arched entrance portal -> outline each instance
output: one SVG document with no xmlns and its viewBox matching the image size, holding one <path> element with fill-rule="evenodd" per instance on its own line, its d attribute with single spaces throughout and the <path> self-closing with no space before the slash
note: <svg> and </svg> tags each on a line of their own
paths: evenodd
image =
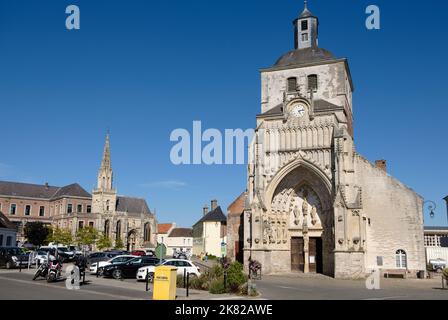
<svg viewBox="0 0 448 320">
<path fill-rule="evenodd" d="M 127 251 L 130 252 L 136 249 L 136 231 L 137 230 L 133 229 L 128 232 L 127 241 Z"/>
<path fill-rule="evenodd" d="M 285 173 L 275 189 L 270 206 L 271 217 L 281 217 L 287 224 L 288 249 L 290 250 L 290 265 L 291 271 L 310 273 L 321 273 L 329 275 L 334 275 L 334 239 L 332 230 L 334 222 L 331 195 L 328 182 L 308 166 L 302 164 Z"/>
</svg>

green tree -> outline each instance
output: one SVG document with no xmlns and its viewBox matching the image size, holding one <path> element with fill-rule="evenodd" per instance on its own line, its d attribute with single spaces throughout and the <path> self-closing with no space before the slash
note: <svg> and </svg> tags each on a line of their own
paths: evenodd
<svg viewBox="0 0 448 320">
<path fill-rule="evenodd" d="M 44 244 L 45 244 L 46 240 L 48 237 L 51 231 L 48 227 L 41 222 L 28 222 L 25 226 L 24 231 L 26 239 L 27 237 L 28 242 L 36 246 L 40 246 Z"/>
<path fill-rule="evenodd" d="M 62 229 L 58 227 L 54 228 L 52 233 L 48 238 L 48 242 L 52 242 L 57 244 L 68 245 L 72 244 L 73 240 L 72 234 L 71 234 L 70 230 L 66 229 Z"/>
<path fill-rule="evenodd" d="M 115 246 L 114 249 L 122 249 L 124 248 L 124 244 L 120 236 L 117 240 L 116 238 Z"/>
<path fill-rule="evenodd" d="M 97 242 L 97 247 L 99 250 L 108 249 L 112 247 L 112 243 L 110 239 L 107 235 L 103 234 L 102 233 Z"/>
<path fill-rule="evenodd" d="M 95 228 L 91 227 L 86 227 L 88 228 L 82 228 L 78 230 L 75 237 L 76 241 L 76 243 L 80 246 L 88 246 L 90 247 L 95 244 L 99 236 L 98 232 Z"/>
</svg>

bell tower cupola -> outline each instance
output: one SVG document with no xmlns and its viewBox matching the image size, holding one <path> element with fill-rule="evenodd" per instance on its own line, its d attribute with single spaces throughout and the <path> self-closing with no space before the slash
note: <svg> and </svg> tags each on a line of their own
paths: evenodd
<svg viewBox="0 0 448 320">
<path fill-rule="evenodd" d="M 294 33 L 295 49 L 316 48 L 318 47 L 318 18 L 311 13 L 308 8 L 308 1 L 306 0 L 304 2 L 304 9 L 297 19 L 293 21 L 295 31 Z"/>
</svg>

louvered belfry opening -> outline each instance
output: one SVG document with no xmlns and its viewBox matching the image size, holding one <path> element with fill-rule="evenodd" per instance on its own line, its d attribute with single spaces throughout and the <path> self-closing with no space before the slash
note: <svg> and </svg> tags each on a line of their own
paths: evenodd
<svg viewBox="0 0 448 320">
<path fill-rule="evenodd" d="M 289 92 L 293 92 L 297 91 L 297 78 L 293 77 L 287 79 L 287 91 Z"/>
<path fill-rule="evenodd" d="M 308 76 L 308 89 L 311 90 L 316 91 L 318 88 L 318 80 L 317 75 L 313 74 Z"/>
</svg>

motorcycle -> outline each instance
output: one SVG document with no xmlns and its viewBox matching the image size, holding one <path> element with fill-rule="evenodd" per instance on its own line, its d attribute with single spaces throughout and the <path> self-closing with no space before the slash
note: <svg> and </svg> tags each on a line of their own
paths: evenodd
<svg viewBox="0 0 448 320">
<path fill-rule="evenodd" d="M 62 269 L 62 263 L 58 260 L 51 260 L 48 267 L 47 282 L 53 282 L 60 278 Z"/>
<path fill-rule="evenodd" d="M 35 273 L 33 279 L 33 281 L 40 277 L 46 278 L 48 274 L 48 271 L 49 267 L 47 262 L 42 262 L 39 267 Z"/>
</svg>

